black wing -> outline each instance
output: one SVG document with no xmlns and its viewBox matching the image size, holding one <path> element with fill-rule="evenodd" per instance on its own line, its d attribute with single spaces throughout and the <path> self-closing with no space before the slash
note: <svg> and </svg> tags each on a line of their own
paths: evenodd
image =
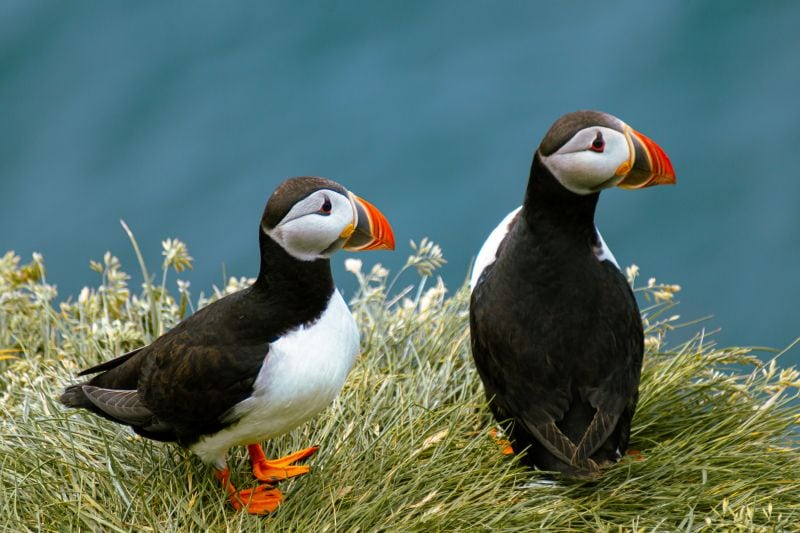
<svg viewBox="0 0 800 533">
<path fill-rule="evenodd" d="M 86 370 L 80 374 L 103 372 L 88 381 L 68 387 L 60 399 L 68 406 L 85 408 L 113 421 L 130 425 L 142 435 L 159 440 L 175 440 L 188 445 L 201 435 L 214 432 L 233 422 L 222 418 L 227 411 L 250 395 L 254 382 L 269 351 L 269 346 L 287 327 L 287 322 L 277 315 L 279 310 L 269 305 L 253 305 L 251 292 L 246 289 L 215 302 L 197 312 L 148 345 Z"/>
<path fill-rule="evenodd" d="M 145 347 L 140 347 L 110 360 L 84 370 L 78 373 L 77 376 L 82 376 L 97 373 L 103 371 L 109 370 L 122 364 L 143 349 Z"/>
<path fill-rule="evenodd" d="M 175 430 L 180 441 L 189 444 L 201 435 L 216 432 L 234 421 L 223 416 L 234 406 L 248 397 L 252 392 L 254 382 L 269 352 L 270 342 L 278 336 L 252 331 L 250 324 L 238 324 L 239 314 L 227 312 L 202 319 L 202 328 L 194 327 L 192 323 L 173 329 L 168 336 L 163 336 L 149 347 L 150 356 L 143 362 L 139 389 L 146 403 L 160 420 L 168 422 Z"/>
</svg>

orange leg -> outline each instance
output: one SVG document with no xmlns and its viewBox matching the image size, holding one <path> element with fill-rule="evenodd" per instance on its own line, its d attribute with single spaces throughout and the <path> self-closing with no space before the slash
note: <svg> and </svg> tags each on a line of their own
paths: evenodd
<svg viewBox="0 0 800 533">
<path fill-rule="evenodd" d="M 642 454 L 639 450 L 627 450 L 626 454 L 624 455 L 626 456 L 633 460 L 640 461 L 644 460 L 644 456 Z"/>
<path fill-rule="evenodd" d="M 495 442 L 499 446 L 502 448 L 502 454 L 506 455 L 510 455 L 514 454 L 514 451 L 509 440 L 503 436 L 496 428 L 492 428 L 489 433 L 491 437 Z"/>
<path fill-rule="evenodd" d="M 250 455 L 254 476 L 259 480 L 273 483 L 308 473 L 310 470 L 310 466 L 292 464 L 313 455 L 317 451 L 318 447 L 311 447 L 272 461 L 267 460 L 260 444 L 252 444 L 248 446 L 248 451 Z"/>
<path fill-rule="evenodd" d="M 237 511 L 246 510 L 248 513 L 262 515 L 270 513 L 276 510 L 282 501 L 283 497 L 279 489 L 268 484 L 262 484 L 254 488 L 250 489 L 237 490 L 230 481 L 230 475 L 228 467 L 223 470 L 215 470 L 215 476 L 220 482 L 227 493 L 231 503 Z"/>
</svg>

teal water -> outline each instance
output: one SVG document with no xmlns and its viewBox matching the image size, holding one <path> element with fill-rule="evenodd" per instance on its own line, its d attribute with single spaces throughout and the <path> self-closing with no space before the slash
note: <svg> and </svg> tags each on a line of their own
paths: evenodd
<svg viewBox="0 0 800 533">
<path fill-rule="evenodd" d="M 364 262 L 380 261 L 396 271 L 406 258 L 408 240 L 428 236 L 442 245 L 449 262 L 441 274 L 453 289 L 465 279 L 470 261 L 493 225 L 520 202 L 533 150 L 552 121 L 565 112 L 588 107 L 612 112 L 658 142 L 672 159 L 678 176 L 678 186 L 603 193 L 597 224 L 622 265 L 638 263 L 644 276 L 683 285 L 678 311 L 686 320 L 714 315 L 700 326 L 715 331 L 719 343 L 784 347 L 800 334 L 800 167 L 797 160 L 800 149 L 800 2 L 617 1 L 613 2 L 456 1 L 446 2 L 54 2 L 17 0 L 0 3 L 0 252 L 11 248 L 28 259 L 34 250 L 45 254 L 49 277 L 64 298 L 97 281 L 87 262 L 111 249 L 133 275 L 139 271 L 118 219 L 128 221 L 153 267 L 160 261 L 160 240 L 172 236 L 186 241 L 197 262 L 188 277 L 195 295 L 222 281 L 222 273 L 253 276 L 257 270 L 256 228 L 265 200 L 280 180 L 291 175 L 316 174 L 334 178 L 380 207 L 394 225 L 400 253 L 363 255 Z M 335 275 L 346 292 L 354 286 L 341 264 L 338 258 Z M 786 359 L 800 361 L 797 348 Z"/>
</svg>

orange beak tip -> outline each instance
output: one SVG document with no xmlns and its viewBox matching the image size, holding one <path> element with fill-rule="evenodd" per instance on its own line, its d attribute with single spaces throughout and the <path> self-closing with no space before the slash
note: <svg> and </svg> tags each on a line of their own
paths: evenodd
<svg viewBox="0 0 800 533">
<path fill-rule="evenodd" d="M 665 184 L 675 184 L 676 180 L 674 169 L 669 158 L 661 147 L 648 137 L 641 133 L 631 129 L 630 131 L 635 138 L 638 147 L 636 151 L 637 160 L 633 168 L 629 169 L 632 173 L 621 181 L 620 185 L 622 188 L 635 189 Z M 639 158 L 646 158 L 646 166 L 648 175 L 643 173 L 644 169 L 639 162 Z"/>
<path fill-rule="evenodd" d="M 395 246 L 395 239 L 391 226 L 385 216 L 373 205 L 360 197 L 353 195 L 359 220 L 352 239 L 348 242 L 352 243 L 348 248 L 347 244 L 344 248 L 354 251 L 379 250 L 394 250 Z"/>
</svg>

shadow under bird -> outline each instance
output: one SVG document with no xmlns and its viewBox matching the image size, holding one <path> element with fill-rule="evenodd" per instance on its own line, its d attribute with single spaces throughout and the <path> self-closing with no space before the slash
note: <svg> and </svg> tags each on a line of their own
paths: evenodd
<svg viewBox="0 0 800 533">
<path fill-rule="evenodd" d="M 617 461 L 627 449 L 632 419 L 636 407 L 643 354 L 643 324 L 633 292 L 595 226 L 594 217 L 600 191 L 616 186 L 629 190 L 676 182 L 670 159 L 657 144 L 612 115 L 594 111 L 579 111 L 562 116 L 551 126 L 535 153 L 522 206 L 510 213 L 490 235 L 479 252 L 471 278 L 470 320 L 472 353 L 493 414 L 505 428 L 514 452 L 526 452 L 521 460 L 528 465 L 574 477 L 595 477 L 602 465 Z"/>
<path fill-rule="evenodd" d="M 317 451 L 314 446 L 277 460 L 267 460 L 259 442 L 288 432 L 326 408 L 340 390 L 359 350 L 359 333 L 353 317 L 333 281 L 329 257 L 340 249 L 352 251 L 394 249 L 394 237 L 388 221 L 376 208 L 332 180 L 316 177 L 301 177 L 285 180 L 268 199 L 259 227 L 260 271 L 253 285 L 202 308 L 150 344 L 86 370 L 78 375 L 97 374 L 89 380 L 68 387 L 59 400 L 65 405 L 87 409 L 110 420 L 131 426 L 138 435 L 161 441 L 176 441 L 212 465 L 233 506 L 257 515 L 274 511 L 283 499 L 276 482 L 309 472 L 309 467 L 293 464 Z M 254 476 L 262 483 L 251 489 L 236 490 L 230 481 L 226 458 L 229 447 L 247 444 Z"/>
</svg>

